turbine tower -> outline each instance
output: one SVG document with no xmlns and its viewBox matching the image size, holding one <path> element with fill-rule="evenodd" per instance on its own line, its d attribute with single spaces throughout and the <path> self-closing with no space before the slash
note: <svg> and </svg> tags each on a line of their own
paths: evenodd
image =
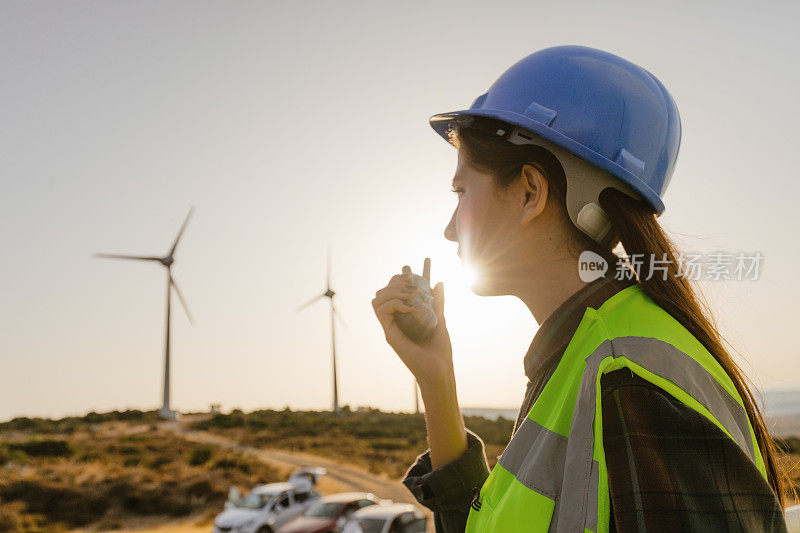
<svg viewBox="0 0 800 533">
<path fill-rule="evenodd" d="M 170 343 L 171 291 L 174 289 L 191 324 L 193 325 L 193 320 L 183 296 L 171 274 L 171 268 L 175 261 L 174 254 L 194 208 L 192 207 L 186 217 L 167 255 L 163 257 L 149 256 L 139 256 L 115 254 L 94 254 L 95 257 L 149 261 L 160 262 L 167 270 L 167 285 L 166 326 L 164 361 L 163 391 L 162 406 L 159 411 L 159 417 L 173 421 L 176 417 L 176 412 L 170 408 Z"/>
<path fill-rule="evenodd" d="M 328 245 L 327 260 L 326 291 L 320 295 L 307 302 L 296 309 L 297 312 L 318 300 L 325 297 L 329 298 L 330 302 L 331 312 L 332 354 L 333 376 L 333 412 L 339 412 L 338 393 L 337 370 L 336 361 L 335 338 L 335 334 L 334 315 L 345 325 L 338 312 L 336 311 L 333 299 L 336 293 L 330 288 L 330 245 Z"/>
</svg>

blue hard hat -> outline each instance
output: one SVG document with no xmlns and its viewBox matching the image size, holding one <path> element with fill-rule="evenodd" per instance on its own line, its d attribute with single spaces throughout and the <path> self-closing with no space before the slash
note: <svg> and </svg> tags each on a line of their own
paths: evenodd
<svg viewBox="0 0 800 533">
<path fill-rule="evenodd" d="M 469 109 L 436 115 L 430 118 L 431 126 L 448 141 L 448 132 L 459 119 L 466 116 L 490 117 L 535 133 L 625 182 L 660 215 L 664 210 L 662 199 L 670 180 L 678 156 L 681 134 L 680 118 L 675 102 L 660 81 L 648 71 L 618 56 L 585 46 L 568 45 L 548 48 L 533 53 L 514 64 L 498 78 L 486 93 L 477 98 Z"/>
</svg>

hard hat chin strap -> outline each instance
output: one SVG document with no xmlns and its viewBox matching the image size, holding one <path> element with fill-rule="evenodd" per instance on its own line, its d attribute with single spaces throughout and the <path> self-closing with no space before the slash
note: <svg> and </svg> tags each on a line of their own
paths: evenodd
<svg viewBox="0 0 800 533">
<path fill-rule="evenodd" d="M 513 127 L 509 130 L 498 129 L 497 133 L 513 144 L 522 145 L 528 144 L 541 146 L 553 153 L 562 166 L 565 173 L 567 186 L 566 199 L 568 215 L 575 226 L 603 246 L 610 245 L 608 241 L 612 235 L 612 225 L 606 213 L 599 205 L 599 194 L 609 186 L 620 191 L 635 199 L 640 199 L 639 195 L 628 185 L 611 174 L 584 160 L 565 149 L 538 135 L 518 127 Z"/>
</svg>

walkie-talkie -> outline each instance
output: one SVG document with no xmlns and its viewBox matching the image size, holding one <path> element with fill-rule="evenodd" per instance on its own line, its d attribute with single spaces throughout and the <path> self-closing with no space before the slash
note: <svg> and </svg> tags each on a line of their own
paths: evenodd
<svg viewBox="0 0 800 533">
<path fill-rule="evenodd" d="M 411 268 L 407 265 L 402 268 L 402 274 L 407 277 L 408 281 L 414 285 L 416 289 L 412 297 L 403 301 L 406 305 L 413 306 L 413 310 L 409 312 L 395 312 L 394 319 L 403 333 L 416 343 L 421 344 L 430 338 L 436 329 L 438 322 L 433 306 L 433 297 L 431 293 L 430 280 L 431 261 L 429 257 L 425 257 L 422 276 L 412 273 Z"/>
</svg>

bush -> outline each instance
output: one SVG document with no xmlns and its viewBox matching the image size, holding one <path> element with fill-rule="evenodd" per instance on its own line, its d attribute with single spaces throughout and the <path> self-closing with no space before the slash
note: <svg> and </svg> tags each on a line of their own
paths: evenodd
<svg viewBox="0 0 800 533">
<path fill-rule="evenodd" d="M 100 459 L 101 455 L 98 451 L 88 451 L 81 454 L 76 460 L 81 463 L 86 463 L 96 461 Z"/>
<path fill-rule="evenodd" d="M 85 526 L 96 520 L 106 512 L 111 503 L 104 491 L 92 491 L 80 486 L 67 486 L 66 484 L 39 480 L 17 480 L 3 487 L 0 496 L 3 500 L 13 501 L 17 500 L 25 502 L 27 512 L 42 515 L 51 523 L 63 522 L 70 527 L 76 528 Z"/>
<path fill-rule="evenodd" d="M 182 492 L 189 497 L 198 498 L 209 498 L 215 495 L 215 490 L 211 483 L 206 479 L 200 479 L 186 486 Z"/>
<path fill-rule="evenodd" d="M 123 465 L 127 467 L 132 467 L 137 466 L 141 463 L 142 459 L 140 456 L 127 456 L 123 461 Z"/>
<path fill-rule="evenodd" d="M 386 451 L 406 449 L 408 445 L 407 441 L 403 440 L 389 439 L 377 439 L 368 442 L 368 446 L 373 449 Z"/>
<path fill-rule="evenodd" d="M 213 451 L 210 446 L 200 445 L 194 448 L 191 452 L 189 456 L 188 461 L 191 466 L 199 466 L 205 464 L 211 457 Z"/>
<path fill-rule="evenodd" d="M 134 446 L 125 445 L 121 446 L 119 451 L 123 455 L 138 455 L 140 452 L 140 448 L 135 446 Z"/>
<path fill-rule="evenodd" d="M 213 469 L 234 470 L 238 470 L 246 474 L 250 474 L 251 470 L 250 465 L 239 457 L 227 456 L 220 458 L 213 463 L 211 467 Z"/>
<path fill-rule="evenodd" d="M 72 447 L 67 441 L 61 440 L 29 440 L 29 441 L 18 443 L 9 443 L 5 445 L 12 451 L 16 450 L 20 451 L 31 457 L 70 457 L 73 453 Z"/>
<path fill-rule="evenodd" d="M 156 470 L 160 469 L 161 466 L 171 463 L 172 461 L 170 458 L 162 455 L 158 455 L 149 461 L 146 466 L 151 469 Z"/>
<path fill-rule="evenodd" d="M 9 462 L 24 463 L 27 461 L 28 457 L 24 452 L 18 449 L 11 449 L 6 445 L 0 443 L 0 465 L 3 465 Z"/>
</svg>

